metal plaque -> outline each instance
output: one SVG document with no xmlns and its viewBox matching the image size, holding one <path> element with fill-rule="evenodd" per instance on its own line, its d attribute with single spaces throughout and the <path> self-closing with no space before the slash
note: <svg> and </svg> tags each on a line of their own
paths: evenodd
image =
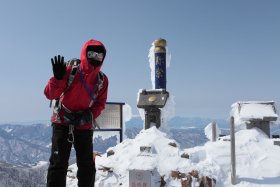
<svg viewBox="0 0 280 187">
<path fill-rule="evenodd" d="M 143 90 L 140 94 L 139 100 L 137 106 L 137 107 L 141 108 L 145 108 L 151 106 L 158 107 L 156 108 L 161 108 L 165 106 L 167 99 L 169 95 L 170 94 L 166 91 L 149 91 Z"/>
</svg>

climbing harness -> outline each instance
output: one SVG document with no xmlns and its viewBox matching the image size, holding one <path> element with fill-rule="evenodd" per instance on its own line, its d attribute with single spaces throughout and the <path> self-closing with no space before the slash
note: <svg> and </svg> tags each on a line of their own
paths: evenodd
<svg viewBox="0 0 280 187">
<path fill-rule="evenodd" d="M 69 116 L 74 115 L 76 114 L 72 112 L 63 105 L 60 101 L 60 99 L 69 88 L 71 85 L 78 71 L 83 85 L 91 99 L 89 106 L 89 108 L 91 108 L 95 102 L 98 95 L 98 92 L 102 89 L 104 81 L 104 76 L 103 72 L 99 71 L 95 81 L 94 84 L 92 91 L 89 88 L 86 83 L 84 79 L 84 77 L 79 65 L 81 61 L 78 59 L 72 59 L 68 61 L 67 65 L 71 65 L 71 72 L 67 81 L 67 85 L 66 89 L 60 96 L 60 97 L 55 100 L 55 104 L 53 108 L 53 110 L 56 116 L 56 118 L 58 122 L 62 122 L 59 115 L 61 109 L 63 108 L 64 112 L 68 115 L 67 116 L 65 115 L 63 116 L 64 122 L 67 118 L 68 122 L 67 121 L 69 128 L 68 137 L 68 142 L 73 144 L 74 142 L 74 131 L 75 127 L 74 127 L 76 124 L 71 123 L 71 119 L 69 119 Z M 91 114 L 92 127 L 100 129 L 100 127 L 97 122 L 93 119 L 93 115 Z"/>
</svg>

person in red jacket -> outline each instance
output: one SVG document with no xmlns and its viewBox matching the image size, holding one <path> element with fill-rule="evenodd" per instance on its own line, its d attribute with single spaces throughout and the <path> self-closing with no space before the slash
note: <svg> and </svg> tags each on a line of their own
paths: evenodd
<svg viewBox="0 0 280 187">
<path fill-rule="evenodd" d="M 104 46 L 100 41 L 94 40 L 89 40 L 82 47 L 80 58 L 80 63 L 76 69 L 76 73 L 73 73 L 73 69 L 71 65 L 67 67 L 64 61 L 64 57 L 59 55 L 51 59 L 54 76 L 50 78 L 45 88 L 44 93 L 47 98 L 51 100 L 57 100 L 51 120 L 53 129 L 52 140 L 52 147 L 47 178 L 47 187 L 66 187 L 66 176 L 71 149 L 73 144 L 76 151 L 76 160 L 78 169 L 77 173 L 78 183 L 78 187 L 90 187 L 94 186 L 95 176 L 95 164 L 92 157 L 93 151 L 93 131 L 95 127 L 95 119 L 100 115 L 106 104 L 108 88 L 108 77 L 102 72 L 102 84 L 100 84 L 100 69 L 106 55 L 106 50 Z M 69 77 L 73 75 L 72 83 L 69 86 Z"/>
</svg>

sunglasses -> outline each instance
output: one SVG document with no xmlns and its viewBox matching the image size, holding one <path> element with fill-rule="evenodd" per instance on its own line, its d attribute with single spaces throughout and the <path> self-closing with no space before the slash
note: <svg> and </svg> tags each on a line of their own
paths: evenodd
<svg viewBox="0 0 280 187">
<path fill-rule="evenodd" d="M 88 51 L 87 53 L 87 57 L 88 59 L 92 59 L 100 61 L 102 61 L 104 57 L 104 54 L 103 53 L 99 53 L 92 51 Z"/>
</svg>

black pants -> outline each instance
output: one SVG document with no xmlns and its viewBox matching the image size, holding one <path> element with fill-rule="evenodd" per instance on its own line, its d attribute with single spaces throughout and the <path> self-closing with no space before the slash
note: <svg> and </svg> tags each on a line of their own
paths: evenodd
<svg viewBox="0 0 280 187">
<path fill-rule="evenodd" d="M 67 126 L 60 126 L 53 124 L 52 149 L 50 158 L 50 162 L 48 170 L 47 181 L 47 187 L 66 187 L 66 177 L 68 165 L 68 161 L 70 156 L 72 144 L 67 141 L 68 137 L 69 127 Z M 79 187 L 94 187 L 95 175 L 96 171 L 95 166 L 93 159 L 93 145 L 92 140 L 93 134 L 93 130 L 80 130 L 74 129 L 74 147 L 76 151 L 76 159 L 78 170 L 77 172 L 78 184 Z"/>
</svg>

